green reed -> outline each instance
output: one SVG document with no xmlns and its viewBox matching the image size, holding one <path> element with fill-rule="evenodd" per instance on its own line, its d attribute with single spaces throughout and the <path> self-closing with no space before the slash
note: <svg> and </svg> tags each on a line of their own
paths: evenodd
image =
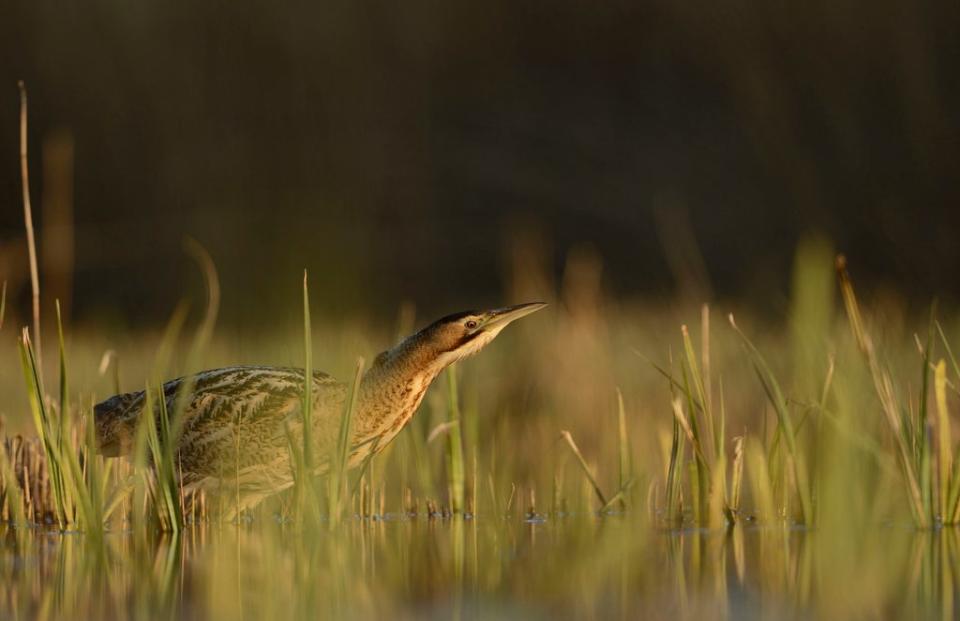
<svg viewBox="0 0 960 621">
<path fill-rule="evenodd" d="M 196 523 L 194 501 L 180 490 L 175 441 L 182 426 L 178 393 L 171 408 L 159 380 L 237 356 L 228 339 L 185 338 L 186 306 L 177 307 L 149 357 L 124 353 L 125 375 L 144 374 L 151 416 L 142 417 L 129 463 L 95 457 L 90 393 L 112 379 L 86 374 L 105 347 L 76 334 L 68 354 L 59 328 L 59 395 L 47 395 L 27 332 L 19 343 L 28 414 L 41 441 L 57 526 L 86 533 L 60 545 L 57 563 L 23 567 L 1 564 L 0 608 L 51 615 L 144 616 L 292 617 L 415 616 L 426 608 L 443 616 L 472 616 L 479 601 L 504 617 L 516 612 L 495 607 L 508 601 L 537 611 L 583 617 L 728 618 L 801 614 L 824 618 L 915 616 L 918 611 L 948 618 L 955 612 L 957 540 L 954 528 L 912 534 L 899 526 L 912 515 L 917 527 L 960 522 L 960 463 L 952 437 L 960 371 L 950 345 L 951 324 L 923 320 L 924 334 L 910 343 L 863 311 L 844 272 L 840 280 L 849 326 L 835 325 L 832 297 L 834 274 L 822 246 L 800 251 L 786 331 L 738 310 L 736 322 L 711 324 L 711 307 L 666 312 L 629 307 L 588 322 L 563 309 L 554 332 L 520 325 L 475 359 L 451 369 L 395 443 L 351 472 L 349 439 L 363 362 L 355 366 L 334 450 L 312 457 L 309 438 L 290 444 L 295 485 L 226 528 L 219 522 L 240 509 L 233 486 L 209 497 L 214 509 Z M 309 425 L 313 368 L 322 364 L 346 365 L 358 352 L 351 343 L 387 344 L 386 336 L 313 320 L 304 281 L 304 436 Z M 0 454 L 0 489 L 18 526 L 27 522 L 25 493 L 14 457 Z M 281 338 L 254 352 L 266 361 L 286 362 Z M 633 348 L 669 360 L 651 370 L 630 353 Z M 18 550 L 33 549 L 32 535 L 17 527 Z M 30 575 L 43 576 L 40 590 L 25 588 Z M 447 521 L 444 517 L 466 512 L 476 519 Z M 177 362 L 178 350 L 197 351 Z M 314 333 L 325 346 L 313 351 Z M 648 336 L 670 333 L 669 342 Z M 354 329 L 353 341 L 337 339 Z"/>
</svg>

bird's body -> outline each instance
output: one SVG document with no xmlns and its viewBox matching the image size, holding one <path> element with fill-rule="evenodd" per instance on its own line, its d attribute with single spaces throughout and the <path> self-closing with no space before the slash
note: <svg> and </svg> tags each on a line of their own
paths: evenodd
<svg viewBox="0 0 960 621">
<path fill-rule="evenodd" d="M 211 370 L 167 382 L 162 388 L 167 412 L 181 412 L 175 450 L 184 487 L 214 489 L 225 485 L 242 491 L 246 507 L 292 485 L 291 447 L 303 447 L 303 416 L 304 371 L 300 369 L 262 366 L 238 366 Z M 460 313 L 443 318 L 376 357 L 360 383 L 352 424 L 347 466 L 354 467 L 387 445 L 413 416 L 434 378 L 448 365 L 483 348 L 512 320 L 543 307 L 540 303 L 493 311 Z M 317 371 L 312 377 L 311 440 L 316 474 L 325 472 L 336 444 L 341 421 L 349 395 L 349 385 Z M 106 457 L 130 453 L 147 398 L 143 391 L 115 396 L 95 406 L 95 418 L 98 446 Z M 188 402 L 177 407 L 183 392 Z"/>
</svg>

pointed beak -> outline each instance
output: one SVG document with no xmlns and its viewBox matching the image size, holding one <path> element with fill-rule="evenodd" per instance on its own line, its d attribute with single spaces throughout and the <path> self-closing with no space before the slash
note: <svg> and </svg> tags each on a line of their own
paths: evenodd
<svg viewBox="0 0 960 621">
<path fill-rule="evenodd" d="M 517 305 L 493 310 L 489 312 L 489 317 L 481 328 L 487 330 L 495 327 L 501 329 L 513 321 L 547 307 L 546 303 L 535 302 Z"/>
</svg>

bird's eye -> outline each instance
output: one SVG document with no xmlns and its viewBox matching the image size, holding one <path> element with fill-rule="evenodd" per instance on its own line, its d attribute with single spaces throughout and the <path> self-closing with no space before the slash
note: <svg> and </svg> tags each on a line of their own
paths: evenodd
<svg viewBox="0 0 960 621">
<path fill-rule="evenodd" d="M 465 326 L 467 329 L 471 329 L 471 330 L 476 328 L 478 324 L 477 321 L 473 320 L 467 320 L 469 321 L 465 322 Z"/>
</svg>

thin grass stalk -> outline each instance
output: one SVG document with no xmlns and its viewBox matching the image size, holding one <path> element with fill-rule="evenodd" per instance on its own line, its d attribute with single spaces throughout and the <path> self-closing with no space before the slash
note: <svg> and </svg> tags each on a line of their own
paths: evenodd
<svg viewBox="0 0 960 621">
<path fill-rule="evenodd" d="M 951 484 L 948 499 L 948 508 L 944 518 L 945 523 L 952 524 L 960 524 L 960 459 L 954 459 L 951 477 Z"/>
<path fill-rule="evenodd" d="M 704 409 L 713 412 L 714 401 L 713 400 L 711 348 L 711 333 L 710 308 L 708 304 L 702 304 L 701 309 L 701 374 L 704 393 Z M 721 453 L 724 440 L 721 433 L 716 433 L 716 454 Z"/>
<path fill-rule="evenodd" d="M 950 483 L 946 508 L 941 508 L 943 522 L 950 524 L 960 524 L 960 460 L 953 460 L 953 467 L 950 476 Z M 939 322 L 933 321 L 954 373 L 958 380 L 960 380 L 960 367 L 949 343 Z M 950 382 L 945 376 L 943 379 L 944 387 Z M 946 397 L 944 393 L 944 404 L 946 404 Z"/>
<path fill-rule="evenodd" d="M 684 440 L 686 433 L 674 409 L 672 419 L 672 434 L 670 454 L 667 473 L 667 479 L 665 488 L 668 522 L 672 524 L 679 524 L 682 520 L 682 482 L 683 470 L 682 465 L 685 451 Z M 685 385 L 674 378 L 672 373 L 661 367 L 638 351 L 634 350 L 635 354 L 644 358 L 659 373 L 668 380 L 672 403 L 677 401 L 676 390 L 683 391 L 688 401 L 695 409 L 703 410 L 703 405 L 697 401 Z"/>
<path fill-rule="evenodd" d="M 347 479 L 350 451 L 350 445 L 352 434 L 352 422 L 355 412 L 365 363 L 363 358 L 358 358 L 353 381 L 340 423 L 337 443 L 331 463 L 330 474 L 328 480 L 328 501 L 331 525 L 338 524 L 342 516 L 342 512 L 346 499 Z"/>
<path fill-rule="evenodd" d="M 690 416 L 683 419 L 686 424 L 685 428 L 694 449 L 694 465 L 696 470 L 697 482 L 696 489 L 698 494 L 696 508 L 706 507 L 708 502 L 709 488 L 711 477 L 709 465 L 702 447 L 700 426 L 698 421 L 695 396 L 690 387 L 687 366 L 681 363 L 681 367 L 683 392 L 687 399 Z M 699 524 L 700 513 L 695 510 L 695 521 Z M 699 396 L 699 402 L 702 403 L 702 392 Z M 675 406 L 674 411 L 678 412 Z M 705 410 L 700 409 L 705 414 Z"/>
<path fill-rule="evenodd" d="M 697 400 L 703 405 L 702 409 L 705 423 L 705 432 L 710 441 L 711 458 L 714 454 L 716 436 L 711 408 L 705 392 L 705 383 L 697 361 L 697 356 L 687 326 L 682 324 L 681 328 L 686 364 L 689 371 L 689 378 L 696 392 Z M 691 418 L 695 417 L 696 410 L 691 406 Z M 694 423 L 694 428 L 698 427 Z"/>
<path fill-rule="evenodd" d="M 668 521 L 672 524 L 678 524 L 682 519 L 682 512 L 680 506 L 680 491 L 681 463 L 684 451 L 683 440 L 683 435 L 680 424 L 676 417 L 672 419 L 672 435 L 670 456 L 667 473 L 666 492 L 666 497 Z"/>
<path fill-rule="evenodd" d="M 66 420 L 69 414 L 68 384 L 66 354 L 65 349 L 62 326 L 61 312 L 59 300 L 55 300 L 55 306 L 58 340 L 59 374 L 59 389 L 60 393 L 59 406 L 59 419 L 57 427 L 58 431 L 57 436 L 57 451 L 59 455 L 63 456 L 65 448 L 64 440 L 66 435 Z"/>
<path fill-rule="evenodd" d="M 158 425 L 150 425 L 148 436 L 154 470 L 154 493 L 162 503 L 162 507 L 165 517 L 164 523 L 167 531 L 178 532 L 182 522 L 176 518 L 179 512 L 176 482 L 174 478 L 174 468 L 172 447 L 170 447 L 171 433 L 170 418 L 163 389 L 160 385 L 155 393 L 148 387 L 145 401 L 148 405 L 148 411 L 153 413 L 149 418 L 158 421 Z"/>
<path fill-rule="evenodd" d="M 721 380 L 719 387 L 720 393 L 720 406 L 716 417 L 717 423 L 716 428 L 717 434 L 715 448 L 716 462 L 713 468 L 714 476 L 718 484 L 713 486 L 711 491 L 712 499 L 715 495 L 720 505 L 720 512 L 725 515 L 730 526 L 735 523 L 735 516 L 730 507 L 727 484 L 727 456 L 724 446 L 724 439 L 726 435 L 726 413 L 723 395 L 723 385 Z M 716 516 L 720 513 L 713 513 L 711 515 Z"/>
<path fill-rule="evenodd" d="M 87 416 L 87 422 L 83 427 L 83 432 L 86 455 L 85 462 L 88 466 L 84 487 L 88 492 L 93 513 L 91 519 L 94 528 L 102 528 L 110 518 L 112 513 L 129 494 L 130 486 L 121 486 L 111 491 L 109 487 L 113 469 L 118 463 L 113 460 L 105 462 L 102 458 L 96 456 L 97 450 L 97 442 L 93 417 L 93 403 L 86 408 Z"/>
<path fill-rule="evenodd" d="M 315 468 L 313 454 L 313 426 L 312 421 L 313 407 L 312 333 L 308 283 L 308 272 L 304 270 L 303 280 L 304 370 L 304 382 L 301 400 L 302 431 L 299 443 L 289 426 L 285 428 L 290 452 L 294 495 L 293 510 L 295 522 L 301 527 L 307 512 L 312 523 L 319 518 L 319 509 L 312 474 Z"/>
<path fill-rule="evenodd" d="M 298 527 L 302 527 L 307 509 L 309 508 L 311 520 L 320 516 L 316 501 L 316 495 L 312 494 L 311 475 L 305 464 L 302 449 L 302 437 L 299 442 L 295 434 L 291 429 L 289 425 L 285 425 L 285 431 L 290 455 L 291 473 L 293 484 L 293 505 L 292 510 L 294 522 Z"/>
<path fill-rule="evenodd" d="M 464 455 L 461 428 L 461 415 L 459 403 L 459 394 L 457 382 L 456 365 L 451 365 L 447 370 L 448 408 L 448 421 L 450 425 L 448 436 L 448 486 L 451 508 L 454 514 L 462 514 L 464 506 L 465 494 L 465 476 Z"/>
<path fill-rule="evenodd" d="M 675 390 L 679 390 L 688 393 L 687 389 L 682 382 L 677 380 L 671 372 L 658 365 L 642 353 L 634 349 L 635 354 L 641 357 L 648 363 L 661 375 L 668 381 L 672 396 Z M 690 394 L 684 394 L 693 404 L 697 411 L 703 412 L 703 405 L 698 401 L 694 395 Z M 671 369 L 672 367 L 672 359 L 671 361 Z"/>
<path fill-rule="evenodd" d="M 131 457 L 131 461 L 133 468 L 133 485 L 131 501 L 132 514 L 131 518 L 134 526 L 144 535 L 148 530 L 149 517 L 154 518 L 154 523 L 160 523 L 162 518 L 159 505 L 154 504 L 150 512 L 148 506 L 150 499 L 150 480 L 151 474 L 149 466 L 149 439 L 150 429 L 155 426 L 152 417 L 152 411 L 147 409 L 145 403 L 145 408 L 138 421 Z"/>
<path fill-rule="evenodd" d="M 303 423 L 302 441 L 303 445 L 302 450 L 303 459 L 308 472 L 312 472 L 314 467 L 313 450 L 313 426 L 312 422 L 313 406 L 312 387 L 313 383 L 312 356 L 312 340 L 311 317 L 309 299 L 307 270 L 304 270 L 303 283 L 303 311 L 304 333 L 304 384 L 301 408 Z"/>
<path fill-rule="evenodd" d="M 33 223 L 29 183 L 28 148 L 28 109 L 27 92 L 24 82 L 20 79 L 18 86 L 20 97 L 20 162 L 22 189 L 22 196 L 31 280 L 31 294 L 34 334 L 36 346 L 36 358 L 38 362 L 42 359 L 41 354 L 40 309 L 40 289 L 36 246 Z"/>
<path fill-rule="evenodd" d="M 608 502 L 599 485 L 594 475 L 575 442 L 570 431 L 561 431 L 561 436 L 566 442 L 577 459 L 586 478 L 600 502 L 601 507 L 606 507 Z"/>
<path fill-rule="evenodd" d="M 904 431 L 897 402 L 894 394 L 892 382 L 886 371 L 882 370 L 876 355 L 873 342 L 866 330 L 853 287 L 846 266 L 846 258 L 840 254 L 836 260 L 836 268 L 840 282 L 841 291 L 850 326 L 859 350 L 866 361 L 870 374 L 889 428 L 897 445 L 899 460 L 907 491 L 908 498 L 916 525 L 922 529 L 930 526 L 929 516 L 925 511 L 923 497 L 911 456 L 909 433 Z"/>
<path fill-rule="evenodd" d="M 730 493 L 728 504 L 732 521 L 735 521 L 740 511 L 744 463 L 744 436 L 738 436 L 733 439 L 733 451 L 734 457 L 733 461 L 731 478 Z"/>
<path fill-rule="evenodd" d="M 949 414 L 946 395 L 946 362 L 942 359 L 936 364 L 935 371 L 934 386 L 937 411 L 937 440 L 938 450 L 939 504 L 941 519 L 945 522 L 951 521 L 950 507 L 949 503 L 950 479 L 953 455 L 952 450 L 952 439 Z"/>
<path fill-rule="evenodd" d="M 957 360 L 943 331 L 942 327 L 938 321 L 934 321 L 934 323 L 949 359 L 955 375 L 956 375 L 958 380 L 960 380 L 960 367 Z"/>
<path fill-rule="evenodd" d="M 695 432 L 695 428 L 692 425 L 691 420 L 683 410 L 683 402 L 679 399 L 675 399 L 672 403 L 672 407 L 675 419 L 679 423 L 680 427 L 686 435 L 688 440 L 693 448 L 697 467 L 700 473 L 701 464 L 706 468 L 706 462 L 703 453 L 701 444 Z"/>
<path fill-rule="evenodd" d="M 936 304 L 934 304 L 931 312 L 926 344 L 921 349 L 921 388 L 915 422 L 906 428 L 911 430 L 915 457 L 921 480 L 921 488 L 924 511 L 931 521 L 935 519 L 934 501 L 939 497 L 934 490 L 934 474 L 931 461 L 932 457 L 927 431 L 928 427 L 928 399 L 935 315 Z M 943 503 L 937 505 L 942 508 Z"/>
<path fill-rule="evenodd" d="M 623 396 L 619 386 L 616 391 L 617 396 L 618 416 L 618 438 L 619 476 L 618 480 L 620 493 L 622 493 L 633 480 L 633 458 L 629 440 Z"/>
</svg>

